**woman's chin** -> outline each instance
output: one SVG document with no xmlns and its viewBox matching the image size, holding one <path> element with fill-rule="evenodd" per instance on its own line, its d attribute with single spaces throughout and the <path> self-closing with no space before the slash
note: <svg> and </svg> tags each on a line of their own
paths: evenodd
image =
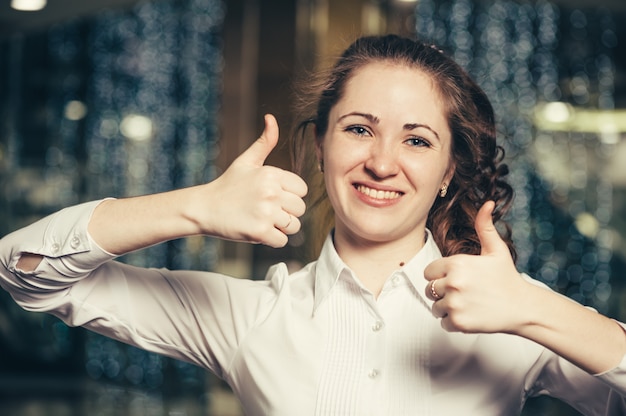
<svg viewBox="0 0 626 416">
<path fill-rule="evenodd" d="M 404 238 L 406 234 L 401 232 L 394 233 L 389 225 L 375 224 L 369 223 L 371 224 L 365 224 L 361 227 L 353 227 L 348 230 L 339 228 L 338 229 L 340 233 L 344 234 L 346 239 L 350 240 L 362 245 L 381 244 L 395 242 Z"/>
</svg>

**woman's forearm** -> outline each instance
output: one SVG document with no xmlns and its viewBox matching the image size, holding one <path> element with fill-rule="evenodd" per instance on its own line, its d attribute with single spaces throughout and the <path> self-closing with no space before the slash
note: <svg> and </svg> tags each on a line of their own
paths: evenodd
<svg viewBox="0 0 626 416">
<path fill-rule="evenodd" d="M 264 164 L 265 160 L 278 142 L 278 126 L 274 117 L 267 115 L 265 131 L 247 150 L 238 157 L 220 177 L 210 183 L 164 193 L 125 199 L 105 201 L 95 211 L 89 225 L 89 231 L 93 239 L 104 249 L 114 254 L 122 254 L 168 240 L 199 234 L 225 239 L 265 244 L 274 247 L 283 247 L 287 242 L 287 236 L 300 230 L 299 217 L 305 213 L 305 205 L 302 199 L 308 190 L 305 182 L 294 173 Z"/>
<path fill-rule="evenodd" d="M 559 294 L 534 285 L 530 285 L 528 296 L 529 305 L 525 310 L 528 317 L 522 325 L 516 330 L 516 334 L 525 337 L 541 344 L 583 369 L 592 374 L 599 374 L 612 369 L 620 363 L 626 353 L 626 334 L 620 325 L 613 320 L 579 304 Z"/>
<path fill-rule="evenodd" d="M 185 213 L 185 206 L 189 204 L 190 193 L 195 192 L 194 188 L 186 188 L 170 192 L 120 199 L 109 199 L 104 201 L 95 208 L 89 223 L 88 230 L 93 240 L 103 249 L 113 254 L 120 255 L 170 240 L 201 233 L 198 227 Z"/>
</svg>

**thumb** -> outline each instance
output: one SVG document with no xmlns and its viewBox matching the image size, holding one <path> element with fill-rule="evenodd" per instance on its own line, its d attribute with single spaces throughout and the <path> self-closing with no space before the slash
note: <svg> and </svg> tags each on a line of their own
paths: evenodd
<svg viewBox="0 0 626 416">
<path fill-rule="evenodd" d="M 486 255 L 495 254 L 504 251 L 508 252 L 508 248 L 506 244 L 502 239 L 493 223 L 492 214 L 496 204 L 492 201 L 488 201 L 483 204 L 478 213 L 475 220 L 475 229 L 481 244 L 481 255 Z"/>
<path fill-rule="evenodd" d="M 262 166 L 267 158 L 278 142 L 279 132 L 278 124 L 274 116 L 270 114 L 264 116 L 265 126 L 264 130 L 260 137 L 246 150 L 237 158 L 238 161 L 255 166 Z"/>
</svg>

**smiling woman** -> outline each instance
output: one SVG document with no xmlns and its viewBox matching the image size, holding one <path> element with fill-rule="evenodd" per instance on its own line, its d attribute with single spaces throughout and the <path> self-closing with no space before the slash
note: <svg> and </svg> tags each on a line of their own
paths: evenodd
<svg viewBox="0 0 626 416">
<path fill-rule="evenodd" d="M 281 247 L 300 229 L 308 185 L 295 173 L 264 164 L 278 140 L 278 124 L 269 114 L 262 135 L 215 181 L 168 192 L 122 199 L 109 198 L 67 208 L 3 238 L 0 244 L 0 284 L 25 309 L 51 313 L 72 325 L 78 325 L 144 349 L 194 363 L 222 377 L 231 386 L 249 415 L 360 415 L 365 414 L 518 415 L 529 397 L 548 393 L 591 415 L 626 413 L 626 337 L 620 324 L 558 295 L 515 269 L 509 236 L 500 237 L 494 225 L 506 211 L 511 196 L 495 135 L 493 111 L 485 95 L 453 60 L 423 42 L 391 36 L 359 38 L 333 66 L 296 138 L 307 138 L 307 125 L 314 125 L 312 141 L 335 215 L 335 226 L 326 239 L 318 259 L 291 275 L 283 263 L 270 268 L 265 281 L 242 280 L 215 273 L 135 267 L 117 262 L 114 257 L 180 237 L 202 235 Z"/>
<path fill-rule="evenodd" d="M 328 129 L 325 135 L 317 139 L 318 157 L 325 165 L 324 177 L 327 192 L 335 213 L 335 244 L 343 259 L 362 279 L 378 283 L 373 287 L 367 287 L 375 294 L 381 293 L 383 281 L 372 276 L 389 275 L 399 263 L 412 257 L 423 245 L 427 218 L 433 202 L 444 185 L 449 184 L 454 172 L 451 156 L 451 137 L 439 92 L 435 90 L 429 77 L 421 71 L 407 66 L 383 62 L 369 64 L 359 69 L 346 85 L 345 91 L 329 114 Z M 371 246 L 372 250 L 364 257 L 371 261 L 363 261 L 362 246 Z M 352 244 L 361 248 L 355 253 L 349 253 Z M 377 247 L 385 247 L 384 251 L 377 254 Z"/>
<path fill-rule="evenodd" d="M 435 46 L 400 40 L 390 50 L 378 49 L 369 44 L 366 39 L 354 43 L 344 54 L 330 73 L 321 72 L 308 77 L 302 85 L 301 112 L 306 120 L 300 124 L 293 147 L 297 169 L 303 173 L 310 142 L 306 137 L 308 124 L 314 124 L 316 145 L 319 162 L 325 165 L 326 161 L 320 155 L 321 144 L 330 126 L 331 109 L 341 101 L 347 89 L 360 94 L 351 104 L 355 109 L 347 110 L 346 115 L 362 114 L 371 126 L 381 123 L 378 114 L 366 114 L 359 99 L 366 99 L 365 103 L 376 103 L 381 111 L 394 114 L 403 113 L 407 119 L 396 121 L 403 129 L 410 128 L 426 139 L 430 138 L 431 151 L 436 153 L 449 152 L 447 161 L 450 177 L 440 178 L 439 190 L 446 198 L 432 198 L 426 222 L 443 254 L 467 253 L 478 254 L 481 246 L 474 228 L 474 219 L 481 205 L 487 200 L 495 201 L 494 221 L 498 222 L 509 208 L 512 197 L 512 188 L 502 178 L 508 174 L 507 166 L 500 163 L 504 155 L 501 146 L 496 144 L 494 113 L 488 98 L 469 76 Z M 515 252 L 506 224 L 502 225 L 507 234 L 503 236 L 514 258 Z M 325 192 L 317 192 L 321 196 L 313 202 L 324 206 Z M 366 79 L 357 87 L 350 87 L 356 80 Z M 429 176 L 434 173 L 427 169 L 419 174 Z M 369 63 L 367 73 L 363 77 L 364 66 Z M 397 76 L 403 76 L 403 81 L 396 82 Z M 390 106 L 390 99 L 398 101 Z M 403 95 L 406 102 L 399 102 Z M 378 73 L 369 67 L 377 67 Z M 386 90 L 390 84 L 395 87 Z"/>
</svg>

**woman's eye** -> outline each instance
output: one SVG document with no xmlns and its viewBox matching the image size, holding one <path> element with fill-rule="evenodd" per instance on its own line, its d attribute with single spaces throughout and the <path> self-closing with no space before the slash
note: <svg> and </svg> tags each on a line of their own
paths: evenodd
<svg viewBox="0 0 626 416">
<path fill-rule="evenodd" d="M 431 147 L 430 143 L 426 140 L 420 137 L 414 137 L 407 139 L 405 142 L 409 145 L 415 147 Z"/>
<path fill-rule="evenodd" d="M 350 126 L 346 128 L 346 131 L 350 132 L 358 136 L 364 136 L 369 135 L 368 131 L 365 127 L 357 125 L 355 126 Z"/>
</svg>

